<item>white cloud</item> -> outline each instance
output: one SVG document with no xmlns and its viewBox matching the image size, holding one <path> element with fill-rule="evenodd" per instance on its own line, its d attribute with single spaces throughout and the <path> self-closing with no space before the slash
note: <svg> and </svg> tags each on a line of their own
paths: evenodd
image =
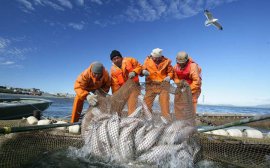
<svg viewBox="0 0 270 168">
<path fill-rule="evenodd" d="M 6 61 L 1 63 L 0 64 L 3 65 L 11 65 L 16 63 L 12 61 Z"/>
<path fill-rule="evenodd" d="M 33 12 L 34 8 L 33 6 L 29 1 L 25 0 L 16 0 L 23 5 L 26 9 L 31 11 L 32 10 Z"/>
<path fill-rule="evenodd" d="M 14 63 L 19 62 L 20 62 L 26 58 L 26 54 L 31 52 L 35 50 L 35 49 L 32 48 L 18 47 L 17 43 L 23 43 L 25 39 L 25 37 L 15 38 L 11 38 L 7 39 L 7 38 L 0 37 L 0 65 L 5 65 L 5 67 L 8 66 L 12 65 L 12 67 L 23 67 L 20 65 Z"/>
<path fill-rule="evenodd" d="M 34 6 L 38 6 L 47 7 L 53 8 L 54 10 L 61 11 L 65 11 L 65 8 L 72 9 L 73 7 L 72 2 L 71 4 L 70 0 L 31 0 L 32 2 L 31 4 L 30 0 L 17 0 L 20 2 L 24 5 L 25 8 L 22 10 L 26 12 L 29 11 L 34 10 Z M 84 3 L 82 2 L 84 1 L 80 0 L 81 2 L 79 3 Z"/>
<path fill-rule="evenodd" d="M 92 0 L 90 1 L 98 4 L 101 5 L 104 3 L 100 0 Z"/>
<path fill-rule="evenodd" d="M 84 4 L 84 0 L 76 0 L 76 4 L 79 4 L 77 5 L 83 6 Z"/>
<path fill-rule="evenodd" d="M 43 4 L 52 8 L 56 10 L 62 11 L 66 10 L 64 8 L 57 4 L 53 2 L 46 0 L 42 0 Z"/>
<path fill-rule="evenodd" d="M 111 1 L 113 0 L 18 0 L 21 4 L 25 4 L 25 10 L 37 9 L 37 6 L 45 8 L 53 8 L 54 10 L 61 11 L 69 12 L 68 15 L 74 15 L 84 17 L 83 19 L 88 23 L 90 22 L 97 25 L 105 26 L 127 21 L 130 22 L 150 22 L 158 20 L 181 19 L 193 16 L 199 13 L 203 14 L 203 9 L 211 9 L 223 4 L 238 1 L 236 0 L 127 0 L 123 1 L 117 0 Z M 84 25 L 79 23 L 71 23 L 67 25 L 75 29 L 80 30 L 84 29 Z M 79 10 L 69 11 L 74 8 L 79 8 Z M 60 23 L 65 25 L 67 23 Z M 74 6 L 73 4 L 78 4 Z M 99 5 L 92 5 L 97 4 Z"/>
<path fill-rule="evenodd" d="M 76 30 L 82 30 L 84 27 L 84 22 L 80 22 L 82 23 L 69 23 L 68 26 L 71 27 Z"/>
<path fill-rule="evenodd" d="M 73 7 L 70 1 L 68 0 L 58 0 L 59 3 L 63 6 L 67 8 L 72 9 Z"/>
<path fill-rule="evenodd" d="M 5 48 L 9 45 L 10 41 L 9 39 L 5 39 L 0 37 L 0 49 L 4 49 Z"/>
<path fill-rule="evenodd" d="M 209 8 L 213 8 L 222 4 L 226 3 L 230 3 L 235 1 L 237 0 L 226 0 L 222 1 L 212 0 L 196 0 L 198 1 L 190 0 L 184 0 L 186 1 L 180 0 L 169 1 L 167 0 L 158 0 L 154 1 L 148 0 L 138 0 L 136 1 L 130 1 L 130 3 L 127 8 L 124 15 L 126 16 L 125 18 L 129 21 L 133 22 L 138 21 L 153 21 L 161 19 L 169 19 L 171 18 L 180 19 L 193 16 L 201 12 L 205 9 Z"/>
</svg>

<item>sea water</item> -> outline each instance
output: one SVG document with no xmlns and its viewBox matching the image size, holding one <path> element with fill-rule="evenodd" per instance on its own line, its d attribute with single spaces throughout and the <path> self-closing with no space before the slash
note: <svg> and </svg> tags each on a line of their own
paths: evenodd
<svg viewBox="0 0 270 168">
<path fill-rule="evenodd" d="M 0 98 L 18 98 L 22 97 L 27 98 L 31 97 L 32 98 L 38 98 L 47 99 L 53 101 L 52 105 L 42 113 L 45 116 L 57 118 L 61 118 L 63 117 L 70 118 L 71 113 L 74 99 L 72 98 L 66 98 L 52 97 L 34 96 L 11 94 L 6 94 L 0 93 Z M 270 114 L 270 108 L 247 107 L 242 106 L 242 107 L 238 106 L 234 106 L 208 105 L 201 105 L 199 104 L 197 108 L 197 113 L 219 113 L 240 114 L 257 115 Z M 87 102 L 85 101 L 83 109 L 84 112 L 89 106 Z M 159 107 L 154 107 L 154 109 L 159 109 Z"/>
</svg>

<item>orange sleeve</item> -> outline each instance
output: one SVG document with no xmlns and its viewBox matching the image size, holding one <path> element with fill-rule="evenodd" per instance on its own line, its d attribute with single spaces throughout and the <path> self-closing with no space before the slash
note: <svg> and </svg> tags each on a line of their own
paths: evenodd
<svg viewBox="0 0 270 168">
<path fill-rule="evenodd" d="M 142 66 L 142 70 L 147 70 L 148 58 L 148 57 L 144 60 L 144 64 Z"/>
<path fill-rule="evenodd" d="M 175 66 L 174 68 L 174 72 L 173 79 L 175 83 L 180 83 L 180 80 L 177 74 L 176 75 Z"/>
<path fill-rule="evenodd" d="M 120 86 L 118 80 L 118 79 L 113 70 L 113 66 L 111 69 L 111 83 L 112 93 L 117 92 L 115 91 L 119 90 Z"/>
<path fill-rule="evenodd" d="M 104 75 L 105 75 L 104 79 L 104 83 L 102 87 L 103 90 L 108 93 L 111 85 L 111 80 L 109 75 L 107 71 L 105 71 Z"/>
<path fill-rule="evenodd" d="M 190 72 L 190 79 L 192 79 L 192 84 L 191 82 L 190 86 L 192 93 L 194 93 L 198 90 L 200 90 L 201 84 L 201 79 L 198 66 L 196 63 L 192 63 L 190 69 L 191 67 Z"/>
<path fill-rule="evenodd" d="M 167 69 L 167 75 L 170 76 L 171 80 L 172 78 L 173 80 L 174 72 L 173 68 L 171 64 L 171 60 L 167 60 L 169 61 Z"/>
<path fill-rule="evenodd" d="M 137 74 L 140 74 L 142 70 L 142 66 L 141 65 L 136 59 L 132 58 L 131 57 L 131 62 L 133 66 L 134 66 L 136 67 L 132 70 Z"/>
<path fill-rule="evenodd" d="M 89 91 L 87 90 L 89 81 L 91 80 L 89 69 L 91 67 L 89 67 L 80 74 L 77 79 L 74 86 L 74 91 L 75 89 L 76 94 L 81 100 L 85 100 L 86 96 L 88 95 Z"/>
</svg>

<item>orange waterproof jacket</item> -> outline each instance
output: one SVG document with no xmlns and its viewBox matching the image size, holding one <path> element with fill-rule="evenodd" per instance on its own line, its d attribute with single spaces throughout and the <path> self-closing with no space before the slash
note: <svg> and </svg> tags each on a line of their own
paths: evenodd
<svg viewBox="0 0 270 168">
<path fill-rule="evenodd" d="M 106 92 L 108 93 L 109 89 L 110 89 L 111 81 L 108 73 L 106 69 L 104 67 L 103 72 L 103 74 L 100 80 L 98 80 L 94 77 L 93 77 L 91 69 L 92 67 L 92 63 L 90 66 L 79 75 L 75 83 L 74 89 L 76 93 L 76 94 L 81 100 L 85 100 L 87 95 L 91 92 L 97 89 L 102 89 Z"/>
<path fill-rule="evenodd" d="M 161 82 L 163 81 L 165 77 L 170 76 L 171 79 L 173 79 L 173 68 L 171 64 L 171 60 L 163 56 L 162 61 L 159 65 L 156 65 L 154 61 L 152 60 L 152 56 L 148 56 L 145 60 L 142 69 L 144 70 L 148 70 L 150 74 L 147 78 L 146 76 L 146 81 L 150 82 L 152 81 Z"/>
<path fill-rule="evenodd" d="M 113 64 L 111 68 L 111 74 L 112 84 L 111 82 L 112 89 L 112 93 L 113 93 L 120 89 L 120 88 L 128 79 L 128 74 L 133 71 L 134 73 L 135 71 L 136 75 L 133 79 L 135 82 L 139 82 L 138 74 L 142 73 L 141 72 L 141 68 L 142 68 L 140 63 L 135 59 L 131 57 L 124 57 L 122 63 L 122 67 L 120 68 L 117 66 Z"/>
<path fill-rule="evenodd" d="M 179 84 L 180 80 L 185 80 L 189 83 L 191 90 L 193 94 L 196 92 L 201 90 L 201 69 L 198 64 L 193 61 L 192 58 L 189 58 L 189 60 L 187 64 L 184 69 L 181 69 L 179 65 L 177 63 L 174 67 L 174 82 Z"/>
</svg>

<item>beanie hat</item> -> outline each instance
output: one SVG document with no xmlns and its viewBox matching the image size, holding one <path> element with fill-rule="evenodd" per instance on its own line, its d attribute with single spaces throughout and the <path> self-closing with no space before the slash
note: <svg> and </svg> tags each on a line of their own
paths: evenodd
<svg viewBox="0 0 270 168">
<path fill-rule="evenodd" d="M 93 73 L 101 74 L 103 71 L 103 64 L 99 62 L 93 62 L 92 64 L 92 68 L 91 69 Z"/>
<path fill-rule="evenodd" d="M 114 57 L 118 56 L 122 57 L 121 53 L 119 51 L 115 50 L 113 50 L 110 55 L 110 57 L 111 61 Z"/>
<path fill-rule="evenodd" d="M 176 58 L 177 63 L 186 63 L 188 61 L 189 57 L 187 53 L 183 51 L 179 52 L 178 51 Z"/>
<path fill-rule="evenodd" d="M 153 57 L 161 57 L 162 56 L 162 52 L 163 50 L 159 48 L 156 48 L 152 50 L 151 55 Z"/>
</svg>

